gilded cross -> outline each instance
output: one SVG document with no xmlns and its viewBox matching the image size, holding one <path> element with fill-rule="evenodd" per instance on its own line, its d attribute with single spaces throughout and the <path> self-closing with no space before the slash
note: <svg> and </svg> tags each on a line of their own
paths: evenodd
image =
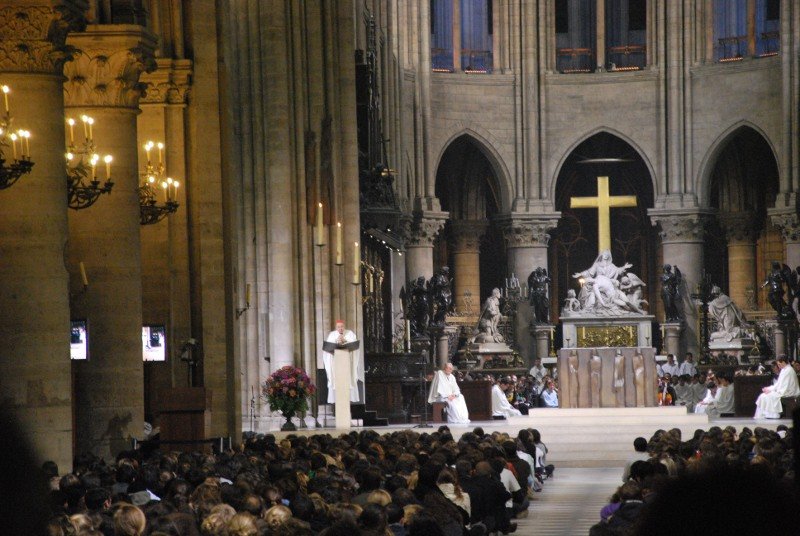
<svg viewBox="0 0 800 536">
<path fill-rule="evenodd" d="M 633 207 L 637 206 L 637 200 L 636 196 L 611 196 L 609 193 L 609 177 L 597 177 L 597 197 L 574 197 L 570 198 L 570 208 L 598 208 L 598 239 L 599 251 L 611 250 L 610 225 L 610 208 Z"/>
</svg>

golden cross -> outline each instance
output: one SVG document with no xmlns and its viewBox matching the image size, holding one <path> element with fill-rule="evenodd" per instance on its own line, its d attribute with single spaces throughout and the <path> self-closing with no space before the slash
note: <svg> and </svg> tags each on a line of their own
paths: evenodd
<svg viewBox="0 0 800 536">
<path fill-rule="evenodd" d="M 611 249 L 610 226 L 610 208 L 625 207 L 633 207 L 637 206 L 637 200 L 636 196 L 611 196 L 609 193 L 609 177 L 597 177 L 597 197 L 574 197 L 570 198 L 570 208 L 598 208 L 598 246 L 600 252 Z"/>
</svg>

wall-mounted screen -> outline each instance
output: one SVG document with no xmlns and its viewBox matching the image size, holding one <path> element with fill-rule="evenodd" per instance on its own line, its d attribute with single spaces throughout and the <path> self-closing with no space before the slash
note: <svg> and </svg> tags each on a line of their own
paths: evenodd
<svg viewBox="0 0 800 536">
<path fill-rule="evenodd" d="M 145 362 L 166 361 L 166 330 L 164 325 L 148 325 L 143 327 L 142 332 L 143 354 L 143 359 Z"/>
<path fill-rule="evenodd" d="M 70 347 L 70 356 L 72 360 L 87 360 L 88 356 L 88 341 L 87 324 L 86 320 L 71 320 Z"/>
</svg>

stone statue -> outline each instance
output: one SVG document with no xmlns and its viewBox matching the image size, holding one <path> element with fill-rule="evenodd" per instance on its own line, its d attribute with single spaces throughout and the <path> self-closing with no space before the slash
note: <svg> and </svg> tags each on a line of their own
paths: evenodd
<svg viewBox="0 0 800 536">
<path fill-rule="evenodd" d="M 424 276 L 420 276 L 415 280 L 409 282 L 401 291 L 400 297 L 402 301 L 406 319 L 409 320 L 411 338 L 421 338 L 427 336 L 426 332 L 428 327 L 429 319 L 429 307 L 428 292 L 426 288 Z"/>
<path fill-rule="evenodd" d="M 768 287 L 768 300 L 773 309 L 775 310 L 779 319 L 784 320 L 790 319 L 793 315 L 793 311 L 789 304 L 784 300 L 785 291 L 784 282 L 789 290 L 790 298 L 793 301 L 797 285 L 797 274 L 793 273 L 787 265 L 781 265 L 778 261 L 773 261 L 771 270 L 767 275 L 766 279 L 761 288 Z"/>
<path fill-rule="evenodd" d="M 562 311 L 562 316 L 569 316 L 570 313 L 576 313 L 580 311 L 581 306 L 579 301 L 576 297 L 575 289 L 568 289 L 567 294 L 567 298 L 565 299 L 563 313 Z"/>
<path fill-rule="evenodd" d="M 743 314 L 739 309 L 726 294 L 722 292 L 719 286 L 714 285 L 711 292 L 712 300 L 708 303 L 709 313 L 716 322 L 717 330 L 711 333 L 709 337 L 710 341 L 722 340 L 728 342 L 732 340 L 743 336 L 742 326 L 745 322 Z"/>
<path fill-rule="evenodd" d="M 602 316 L 620 316 L 646 313 L 642 306 L 648 303 L 642 299 L 642 287 L 646 285 L 639 277 L 632 273 L 627 271 L 632 265 L 627 263 L 620 267 L 613 264 L 613 259 L 609 250 L 603 250 L 589 269 L 574 274 L 573 277 L 579 280 L 582 284 L 581 290 L 577 299 L 580 304 L 580 310 L 574 311 L 565 306 L 565 316 L 575 313 Z M 570 301 L 570 307 L 574 306 Z"/>
<path fill-rule="evenodd" d="M 620 278 L 619 285 L 619 290 L 624 296 L 624 300 L 625 306 L 641 314 L 645 314 L 645 310 L 642 308 L 642 304 L 648 305 L 647 301 L 642 298 L 643 291 L 642 288 L 647 285 L 634 273 L 628 273 Z"/>
<path fill-rule="evenodd" d="M 504 338 L 500 333 L 498 327 L 501 318 L 500 301 L 501 293 L 499 288 L 494 288 L 491 295 L 485 301 L 479 317 L 478 333 L 467 342 L 471 344 L 475 342 L 481 343 L 482 342 L 504 342 Z"/>
<path fill-rule="evenodd" d="M 602 362 L 600 355 L 592 355 L 590 362 L 590 373 L 591 395 L 591 407 L 600 407 L 601 380 Z"/>
<path fill-rule="evenodd" d="M 633 366 L 635 393 L 636 407 L 645 407 L 645 373 L 644 358 L 641 353 L 636 353 L 633 357 Z"/>
<path fill-rule="evenodd" d="M 428 289 L 431 306 L 431 324 L 437 326 L 444 326 L 446 317 L 450 313 L 454 311 L 454 305 L 452 297 L 452 281 L 449 276 L 449 268 L 445 265 L 428 282 Z"/>
<path fill-rule="evenodd" d="M 661 278 L 662 287 L 661 294 L 665 312 L 665 318 L 666 322 L 680 322 L 682 319 L 680 308 L 680 285 L 682 281 L 682 275 L 677 266 L 672 266 L 669 264 L 665 264 Z"/>
<path fill-rule="evenodd" d="M 551 281 L 546 269 L 541 267 L 536 267 L 531 273 L 528 278 L 528 285 L 530 293 L 529 298 L 529 303 L 532 309 L 534 322 L 539 323 L 549 323 L 549 285 Z"/>
<path fill-rule="evenodd" d="M 569 381 L 570 391 L 571 407 L 575 408 L 579 407 L 579 399 L 580 385 L 578 371 L 578 357 L 577 352 L 573 350 L 568 357 L 568 363 Z"/>
</svg>

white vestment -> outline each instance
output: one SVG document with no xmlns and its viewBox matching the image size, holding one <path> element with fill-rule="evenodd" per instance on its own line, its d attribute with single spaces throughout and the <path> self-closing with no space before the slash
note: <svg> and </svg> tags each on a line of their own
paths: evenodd
<svg viewBox="0 0 800 536">
<path fill-rule="evenodd" d="M 775 384 L 769 387 L 765 388 L 767 392 L 762 393 L 756 401 L 756 410 L 754 418 L 779 418 L 782 411 L 781 398 L 783 397 L 800 396 L 800 388 L 798 385 L 797 375 L 792 367 L 787 364 L 781 371 Z"/>
<path fill-rule="evenodd" d="M 661 366 L 663 374 L 669 374 L 672 376 L 678 375 L 679 369 L 679 365 L 675 363 L 676 364 L 671 364 L 667 362 Z"/>
<path fill-rule="evenodd" d="M 507 397 L 498 384 L 495 384 L 492 388 L 492 416 L 501 416 L 505 417 L 521 415 L 521 412 L 512 406 L 508 401 Z"/>
<path fill-rule="evenodd" d="M 686 375 L 693 376 L 698 372 L 693 362 L 685 361 L 679 366 L 679 375 Z"/>
<path fill-rule="evenodd" d="M 439 402 L 447 402 L 447 419 L 449 423 L 458 424 L 469 424 L 470 422 L 468 411 L 465 400 L 459 388 L 455 377 L 451 374 L 447 374 L 443 371 L 439 369 L 434 376 L 432 381 L 428 399 L 428 403 Z M 448 399 L 451 395 L 455 395 L 452 400 Z"/>
<path fill-rule="evenodd" d="M 693 389 L 691 385 L 686 383 L 682 384 L 679 383 L 673 386 L 676 394 L 676 399 L 675 404 L 686 407 L 691 413 L 694 409 L 695 399 Z"/>
<path fill-rule="evenodd" d="M 328 391 L 327 404 L 335 404 L 335 392 L 334 371 L 333 360 L 335 356 L 331 353 L 323 351 L 323 363 L 327 378 L 327 387 Z M 352 359 L 351 367 L 350 390 L 350 402 L 359 402 L 358 383 L 358 375 L 359 351 L 353 351 L 351 355 Z M 350 330 L 344 330 L 343 336 L 345 343 L 355 342 L 357 339 L 355 333 Z M 326 342 L 338 343 L 340 334 L 335 330 L 330 332 L 326 339 Z"/>
<path fill-rule="evenodd" d="M 709 388 L 707 391 L 705 396 L 695 407 L 694 413 L 698 414 L 706 414 L 713 418 L 719 418 L 719 412 L 716 403 L 719 394 L 722 390 L 722 387 L 718 387 L 714 395 Z"/>
</svg>

